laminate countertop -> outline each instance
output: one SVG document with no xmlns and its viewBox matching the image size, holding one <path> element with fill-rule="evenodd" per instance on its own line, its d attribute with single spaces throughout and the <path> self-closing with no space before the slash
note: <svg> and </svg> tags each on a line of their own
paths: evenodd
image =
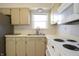
<svg viewBox="0 0 79 59">
<path fill-rule="evenodd" d="M 31 35 L 25 34 L 27 35 L 5 35 L 5 37 L 47 37 L 44 35 Z"/>
</svg>

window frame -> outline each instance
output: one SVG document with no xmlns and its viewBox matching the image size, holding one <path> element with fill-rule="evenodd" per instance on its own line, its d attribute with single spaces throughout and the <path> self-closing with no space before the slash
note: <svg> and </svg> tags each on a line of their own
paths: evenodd
<svg viewBox="0 0 79 59">
<path fill-rule="evenodd" d="M 33 13 L 31 14 L 32 18 L 32 28 L 35 29 L 37 28 L 34 28 L 34 26 L 33 15 L 47 15 L 46 27 L 47 28 L 39 28 L 42 29 L 48 29 L 48 21 L 49 17 L 48 19 L 48 13 Z"/>
</svg>

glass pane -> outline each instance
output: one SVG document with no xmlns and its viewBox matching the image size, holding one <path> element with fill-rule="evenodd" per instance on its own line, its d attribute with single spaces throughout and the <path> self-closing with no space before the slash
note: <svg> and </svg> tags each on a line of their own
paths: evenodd
<svg viewBox="0 0 79 59">
<path fill-rule="evenodd" d="M 47 15 L 33 15 L 33 21 L 47 21 L 48 18 Z"/>
<path fill-rule="evenodd" d="M 47 22 L 34 22 L 34 28 L 47 28 Z"/>
</svg>

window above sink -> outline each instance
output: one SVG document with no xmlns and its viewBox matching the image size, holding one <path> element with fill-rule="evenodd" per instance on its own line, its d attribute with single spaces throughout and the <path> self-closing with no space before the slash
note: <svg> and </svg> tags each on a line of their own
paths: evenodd
<svg viewBox="0 0 79 59">
<path fill-rule="evenodd" d="M 48 12 L 45 12 L 44 10 L 41 12 L 37 12 L 37 10 L 32 11 L 32 15 L 31 13 L 32 17 L 32 25 L 34 26 L 31 26 L 35 29 L 38 28 L 43 29 L 47 29 L 48 27 Z"/>
</svg>

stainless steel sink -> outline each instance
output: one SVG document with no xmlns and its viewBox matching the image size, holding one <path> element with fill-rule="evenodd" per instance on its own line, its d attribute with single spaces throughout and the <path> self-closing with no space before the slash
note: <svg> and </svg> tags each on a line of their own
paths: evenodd
<svg viewBox="0 0 79 59">
<path fill-rule="evenodd" d="M 46 35 L 44 34 L 27 34 L 30 35 Z"/>
<path fill-rule="evenodd" d="M 14 35 L 21 35 L 21 33 L 13 33 L 15 34 L 11 34 Z"/>
</svg>

